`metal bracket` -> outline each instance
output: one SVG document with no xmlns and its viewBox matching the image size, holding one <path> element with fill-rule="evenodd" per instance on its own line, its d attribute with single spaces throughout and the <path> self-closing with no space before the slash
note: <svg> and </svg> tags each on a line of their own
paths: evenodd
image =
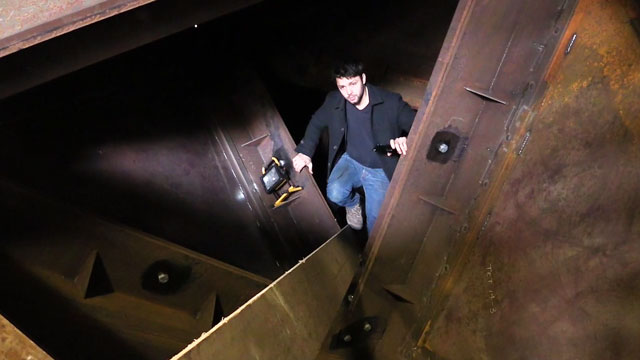
<svg viewBox="0 0 640 360">
<path fill-rule="evenodd" d="M 418 198 L 423 201 L 432 205 L 450 214 L 454 215 L 458 215 L 458 211 L 455 210 L 451 207 L 444 204 L 443 203 L 443 198 L 436 199 L 431 197 L 422 195 L 418 195 Z"/>
<path fill-rule="evenodd" d="M 469 88 L 471 87 L 464 87 L 464 89 L 482 98 L 483 100 L 488 101 L 496 102 L 505 105 L 507 104 L 507 101 L 498 98 L 488 93 L 490 92 Z"/>
</svg>

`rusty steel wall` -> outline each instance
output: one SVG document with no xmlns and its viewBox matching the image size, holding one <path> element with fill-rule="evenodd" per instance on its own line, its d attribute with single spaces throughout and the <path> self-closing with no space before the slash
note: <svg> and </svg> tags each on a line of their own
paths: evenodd
<svg viewBox="0 0 640 360">
<path fill-rule="evenodd" d="M 381 282 L 386 285 L 397 285 L 406 283 L 422 247 L 423 239 L 431 234 L 436 238 L 429 245 L 446 252 L 452 242 L 442 234 L 449 234 L 452 228 L 460 227 L 466 222 L 467 212 L 474 199 L 489 186 L 488 176 L 497 156 L 507 147 L 521 140 L 521 124 L 527 117 L 529 105 L 544 86 L 541 80 L 561 31 L 571 13 L 569 2 L 551 0 L 544 3 L 526 3 L 461 1 L 450 31 L 429 84 L 424 101 L 408 139 L 413 150 L 401 161 L 394 175 L 392 187 L 383 206 L 383 218 L 377 222 L 369 243 L 370 256 L 366 271 L 379 266 Z M 431 158 L 442 132 L 451 147 L 444 156 Z M 437 264 L 430 260 L 433 271 L 443 264 L 441 258 Z"/>
<path fill-rule="evenodd" d="M 637 9 L 632 1 L 575 1 L 483 2 L 461 1 L 430 82 L 417 122 L 409 136 L 410 154 L 400 162 L 367 249 L 367 260 L 354 295 L 351 316 L 359 317 L 381 314 L 389 321 L 384 337 L 370 346 L 376 358 L 510 359 L 533 358 L 637 358 L 640 352 L 635 340 L 640 332 L 634 319 L 638 319 L 640 287 L 637 280 L 640 230 L 640 169 L 638 139 L 640 40 L 630 21 L 637 17 Z M 451 146 L 438 154 L 441 143 Z"/>
<path fill-rule="evenodd" d="M 561 43 L 552 67 L 546 78 L 548 88 L 542 100 L 534 107 L 528 140 L 511 173 L 495 175 L 506 180 L 492 208 L 491 218 L 468 261 L 465 273 L 452 284 L 451 300 L 442 314 L 432 326 L 427 344 L 436 354 L 449 359 L 472 358 L 635 359 L 639 357 L 640 281 L 640 100 L 640 38 L 629 22 L 638 15 L 632 1 L 581 0 Z"/>
</svg>

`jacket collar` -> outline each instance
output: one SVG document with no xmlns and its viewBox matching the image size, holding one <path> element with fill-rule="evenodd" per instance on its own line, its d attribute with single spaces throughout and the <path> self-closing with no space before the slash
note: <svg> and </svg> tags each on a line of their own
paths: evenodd
<svg viewBox="0 0 640 360">
<path fill-rule="evenodd" d="M 366 85 L 369 93 L 369 105 L 374 105 L 379 104 L 384 102 L 381 96 L 377 87 L 369 84 Z M 335 105 L 335 109 L 343 109 L 346 105 L 346 100 L 338 90 L 339 97 Z"/>
</svg>

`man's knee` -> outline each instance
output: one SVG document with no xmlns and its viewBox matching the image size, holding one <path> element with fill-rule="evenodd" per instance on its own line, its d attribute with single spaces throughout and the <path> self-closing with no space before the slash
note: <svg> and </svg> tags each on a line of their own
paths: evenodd
<svg viewBox="0 0 640 360">
<path fill-rule="evenodd" d="M 345 187 L 340 185 L 336 183 L 329 183 L 327 186 L 327 198 L 333 202 L 337 204 L 341 204 L 342 203 L 349 198 L 350 193 L 350 189 L 345 189 Z"/>
</svg>

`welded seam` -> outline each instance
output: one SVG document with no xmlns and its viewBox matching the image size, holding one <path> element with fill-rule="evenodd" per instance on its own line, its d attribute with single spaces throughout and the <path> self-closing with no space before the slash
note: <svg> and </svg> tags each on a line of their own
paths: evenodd
<svg viewBox="0 0 640 360">
<path fill-rule="evenodd" d="M 507 55 L 509 52 L 512 43 L 516 33 L 519 28 L 517 24 L 511 34 L 510 38 L 504 51 L 503 55 L 494 75 L 494 76 L 490 84 L 489 88 L 490 92 L 492 90 L 494 85 L 503 65 Z"/>
</svg>

